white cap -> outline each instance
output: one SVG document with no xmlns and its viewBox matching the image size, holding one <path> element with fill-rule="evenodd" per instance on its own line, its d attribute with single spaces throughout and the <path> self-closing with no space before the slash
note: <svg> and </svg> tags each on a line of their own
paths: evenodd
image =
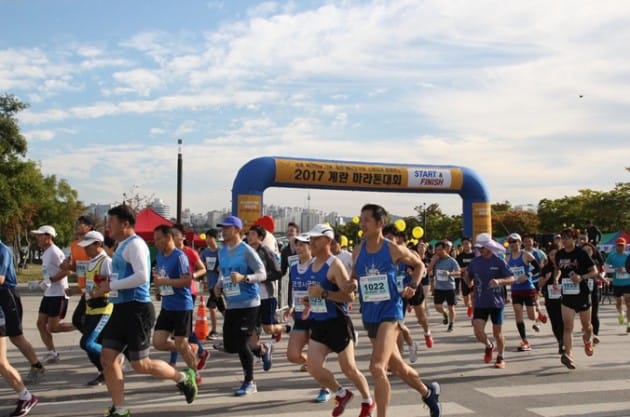
<svg viewBox="0 0 630 417">
<path fill-rule="evenodd" d="M 316 224 L 310 231 L 306 233 L 309 237 L 316 237 L 325 236 L 331 239 L 334 239 L 334 232 L 330 225 L 324 224 Z"/>
<path fill-rule="evenodd" d="M 47 225 L 42 225 L 44 226 L 40 226 L 37 230 L 32 230 L 30 233 L 38 235 L 43 234 L 47 234 L 55 238 L 57 234 L 53 226 Z"/>
<path fill-rule="evenodd" d="M 104 242 L 104 238 L 102 234 L 100 232 L 96 231 L 91 231 L 87 233 L 81 241 L 76 244 L 81 247 L 86 247 L 96 242 Z"/>
<path fill-rule="evenodd" d="M 511 233 L 507 238 L 507 240 L 511 240 L 522 241 L 521 236 L 517 233 Z"/>
<path fill-rule="evenodd" d="M 308 234 L 304 233 L 298 235 L 293 237 L 293 240 L 302 242 L 309 243 L 310 241 L 310 237 Z"/>
<path fill-rule="evenodd" d="M 485 248 L 491 251 L 496 255 L 501 253 L 505 253 L 505 248 L 499 243 L 492 239 L 491 235 L 488 233 L 481 233 L 476 236 L 474 247 L 477 248 Z"/>
</svg>

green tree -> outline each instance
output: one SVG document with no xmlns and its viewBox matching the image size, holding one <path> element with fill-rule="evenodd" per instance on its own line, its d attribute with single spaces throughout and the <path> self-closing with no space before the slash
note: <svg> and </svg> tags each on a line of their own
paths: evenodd
<svg viewBox="0 0 630 417">
<path fill-rule="evenodd" d="M 514 232 L 521 234 L 533 234 L 538 232 L 540 227 L 540 220 L 537 214 L 527 211 L 514 208 L 508 200 L 500 203 L 491 204 L 492 220 L 492 225 L 493 235 L 498 236 L 504 236 Z"/>
<path fill-rule="evenodd" d="M 58 180 L 55 175 L 47 176 L 43 175 L 38 164 L 34 161 L 26 159 L 27 141 L 20 132 L 16 117 L 18 112 L 29 106 L 11 95 L 5 94 L 0 97 L 0 232 L 4 240 L 17 249 L 29 241 L 28 231 L 42 224 L 52 224 L 58 231 L 58 243 L 65 246 L 72 238 L 73 220 L 85 209 L 77 198 L 77 192 L 64 180 Z"/>
</svg>

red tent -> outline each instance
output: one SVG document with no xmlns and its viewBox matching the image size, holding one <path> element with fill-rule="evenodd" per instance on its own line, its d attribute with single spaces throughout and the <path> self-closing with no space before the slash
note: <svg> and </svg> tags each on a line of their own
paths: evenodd
<svg viewBox="0 0 630 417">
<path fill-rule="evenodd" d="M 148 207 L 139 212 L 136 218 L 135 233 L 143 238 L 147 243 L 152 244 L 153 242 L 153 237 L 154 229 L 158 226 L 164 224 L 172 226 L 174 223 L 165 218 L 156 212 L 152 208 Z"/>
</svg>

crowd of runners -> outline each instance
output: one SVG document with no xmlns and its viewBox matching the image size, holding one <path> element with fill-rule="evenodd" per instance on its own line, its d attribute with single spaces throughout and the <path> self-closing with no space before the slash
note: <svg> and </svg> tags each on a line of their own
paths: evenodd
<svg viewBox="0 0 630 417">
<path fill-rule="evenodd" d="M 82 215 L 75 224 L 76 239 L 67 258 L 55 244 L 56 230 L 48 225 L 32 231 L 42 252 L 44 294 L 37 314 L 37 328 L 47 352 L 41 361 L 22 331 L 22 311 L 12 254 L 0 241 L 0 336 L 0 363 L 0 372 L 19 397 L 11 416 L 26 416 L 39 400 L 26 386 L 36 385 L 47 373 L 45 365 L 62 360 L 54 345 L 55 332 L 81 331 L 80 345 L 97 374 L 87 385 L 106 384 L 112 403 L 104 415 L 111 417 L 131 416 L 125 400 L 124 368 L 173 382 L 188 403 L 192 403 L 203 384 L 200 371 L 207 365 L 209 353 L 192 330 L 196 295 L 207 289 L 210 330 L 208 337 L 219 350 L 238 355 L 243 374 L 242 384 L 234 390 L 235 397 L 256 394 L 255 363 L 260 359 L 264 371 L 272 370 L 276 343 L 288 332 L 288 344 L 283 356 L 312 376 L 317 392 L 315 402 L 326 403 L 333 397 L 332 417 L 340 416 L 355 396 L 360 396 L 360 417 L 386 416 L 391 395 L 390 378 L 397 377 L 418 393 L 418 402 L 425 404 L 431 417 L 442 416 L 439 382 L 424 382 L 415 364 L 420 345 L 404 322 L 406 314 L 413 315 L 423 332 L 425 347 L 434 347 L 428 316 L 435 310 L 449 333 L 464 321 L 481 345 L 480 360 L 502 370 L 506 365 L 506 342 L 502 331 L 506 305 L 512 305 L 519 338 L 518 352 L 532 350 L 527 331 L 537 332 L 548 322 L 558 345 L 559 363 L 575 370 L 573 334 L 575 318 L 579 317 L 584 353 L 591 357 L 599 340 L 598 292 L 613 285 L 619 324 L 630 328 L 625 311 L 630 311 L 630 265 L 624 238 L 617 239 L 615 251 L 604 258 L 590 238 L 571 228 L 563 229 L 543 252 L 532 236 L 511 233 L 503 245 L 486 233 L 462 238 L 458 248 L 446 239 L 429 248 L 425 242 L 408 243 L 406 234 L 389 221 L 384 207 L 366 203 L 358 216 L 362 239 L 353 249 L 343 246 L 344 239 L 328 224 L 319 224 L 303 234 L 295 222 L 287 225 L 287 244 L 280 248 L 272 234 L 256 223 L 245 231 L 242 220 L 231 215 L 205 234 L 207 246 L 199 253 L 184 244 L 184 229 L 179 225 L 160 225 L 153 231 L 157 255 L 152 265 L 148 246 L 135 232 L 135 214 L 127 205 L 116 206 L 108 212 L 107 237 L 95 230 L 92 218 Z M 362 329 L 372 347 L 368 370 L 359 369 L 354 357 L 358 334 L 348 313 L 354 303 L 360 310 Z M 7 360 L 7 336 L 32 366 L 24 381 Z M 349 385 L 344 385 L 326 365 L 328 356 L 335 356 Z M 64 321 L 71 296 L 80 297 L 70 322 Z M 151 348 L 171 353 L 168 362 L 150 357 Z M 457 302 L 464 302 L 467 318 L 457 318 Z M 288 291 L 279 291 L 279 284 L 288 273 Z M 68 285 L 68 275 L 77 275 L 77 285 Z M 153 299 L 157 297 L 161 305 L 156 318 Z M 179 355 L 185 365 L 181 371 L 176 367 Z M 278 300 L 279 294 L 288 294 L 287 300 Z M 364 375 L 369 370 L 372 388 Z M 223 329 L 217 326 L 222 315 Z M 486 330 L 491 321 L 491 336 Z"/>
</svg>

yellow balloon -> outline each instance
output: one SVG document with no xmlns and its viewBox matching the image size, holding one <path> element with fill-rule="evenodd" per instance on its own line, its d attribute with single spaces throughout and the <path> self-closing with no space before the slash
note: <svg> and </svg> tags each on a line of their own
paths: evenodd
<svg viewBox="0 0 630 417">
<path fill-rule="evenodd" d="M 341 238 L 341 244 L 342 248 L 344 246 L 348 246 L 348 238 L 344 235 L 342 235 Z"/>
<path fill-rule="evenodd" d="M 417 226 L 412 229 L 412 236 L 417 239 L 420 239 L 424 235 L 424 231 L 422 227 L 421 226 Z"/>
<path fill-rule="evenodd" d="M 403 219 L 399 219 L 395 221 L 394 224 L 397 230 L 401 232 L 405 230 L 406 226 L 406 224 L 404 220 Z"/>
<path fill-rule="evenodd" d="M 507 248 L 508 246 L 509 248 L 509 243 L 506 239 L 503 243 L 503 246 Z"/>
<path fill-rule="evenodd" d="M 354 242 L 352 241 L 354 240 L 349 240 L 348 242 L 349 246 L 352 246 Z"/>
<path fill-rule="evenodd" d="M 359 223 L 359 218 L 358 216 L 354 216 L 352 219 L 352 223 L 357 224 Z"/>
<path fill-rule="evenodd" d="M 358 236 L 360 239 L 363 235 L 363 234 L 362 230 L 359 230 L 358 232 Z"/>
<path fill-rule="evenodd" d="M 199 235 L 200 239 L 205 240 L 206 238 L 206 234 L 204 233 L 202 233 Z"/>
</svg>

